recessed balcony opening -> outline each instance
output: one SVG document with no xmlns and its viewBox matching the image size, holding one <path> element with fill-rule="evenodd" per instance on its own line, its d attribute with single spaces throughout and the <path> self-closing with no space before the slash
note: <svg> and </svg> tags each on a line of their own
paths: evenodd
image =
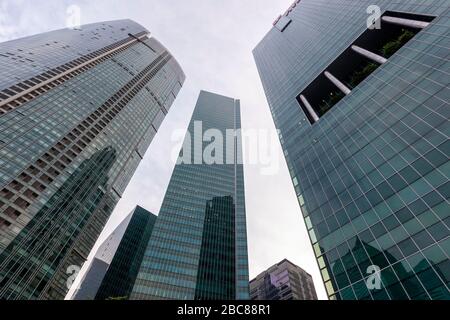
<svg viewBox="0 0 450 320">
<path fill-rule="evenodd" d="M 315 79 L 297 96 L 297 100 L 311 124 L 315 123 L 326 113 L 378 68 L 385 63 L 394 54 L 432 21 L 435 17 L 387 11 L 381 16 L 380 29 L 368 29 L 351 45 L 340 55 Z"/>
</svg>

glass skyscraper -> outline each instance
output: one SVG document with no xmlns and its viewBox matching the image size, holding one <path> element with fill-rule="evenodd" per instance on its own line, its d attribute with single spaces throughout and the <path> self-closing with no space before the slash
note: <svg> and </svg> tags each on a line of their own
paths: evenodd
<svg viewBox="0 0 450 320">
<path fill-rule="evenodd" d="M 130 299 L 137 299 L 233 300 L 249 298 L 248 275 L 248 262 L 243 167 L 242 162 L 240 104 L 238 100 L 207 92 L 201 90 L 188 130 L 180 156 L 180 160 L 175 167 L 139 272 Z M 210 159 L 205 155 L 212 155 L 215 159 Z"/>
<path fill-rule="evenodd" d="M 134 209 L 129 215 L 124 218 L 114 230 L 110 233 L 105 241 L 101 244 L 96 252 L 94 257 L 79 283 L 78 287 L 71 286 L 75 289 L 71 299 L 76 300 L 94 300 L 105 276 L 124 235 L 133 216 Z M 81 269 L 80 273 L 84 271 Z"/>
<path fill-rule="evenodd" d="M 166 49 L 141 26 L 130 20 L 120 20 L 83 26 L 79 28 L 54 31 L 0 44 L 0 299 L 64 299 L 73 274 L 69 270 L 84 263 L 91 249 L 183 84 L 185 77 L 179 65 Z"/>
<path fill-rule="evenodd" d="M 280 130 L 280 139 L 293 183 L 327 292 L 330 299 L 450 299 L 450 229 L 450 182 L 450 140 L 450 88 L 449 59 L 450 37 L 450 5 L 448 1 L 301 0 L 296 2 L 273 23 L 273 27 L 254 50 L 254 56 L 276 127 Z"/>
<path fill-rule="evenodd" d="M 146 248 L 154 227 L 157 217 L 141 207 L 137 206 L 132 213 L 131 219 L 116 251 L 107 272 L 95 297 L 96 300 L 117 299 L 128 299 L 133 288 Z"/>
</svg>

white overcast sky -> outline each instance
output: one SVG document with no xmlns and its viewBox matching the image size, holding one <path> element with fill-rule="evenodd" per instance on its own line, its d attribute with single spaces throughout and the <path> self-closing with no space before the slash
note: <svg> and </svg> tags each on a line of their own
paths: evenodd
<svg viewBox="0 0 450 320">
<path fill-rule="evenodd" d="M 34 34 L 66 27 L 67 9 L 70 5 L 78 5 L 81 9 L 81 24 L 129 18 L 143 25 L 160 41 L 165 45 L 181 65 L 187 76 L 186 82 L 118 205 L 99 240 L 98 245 L 137 204 L 157 214 L 160 208 L 174 165 L 169 157 L 174 144 L 171 140 L 173 130 L 187 128 L 196 100 L 201 89 L 241 99 L 242 129 L 275 129 L 252 55 L 252 50 L 270 29 L 275 18 L 289 7 L 293 0 L 75 0 L 0 0 L 0 42 Z M 313 276 L 319 299 L 327 299 L 321 279 L 279 143 L 277 140 L 275 152 L 280 156 L 280 169 L 277 175 L 261 176 L 261 166 L 249 165 L 244 166 L 250 273 L 251 279 L 265 269 L 285 258 L 299 265 Z"/>
</svg>

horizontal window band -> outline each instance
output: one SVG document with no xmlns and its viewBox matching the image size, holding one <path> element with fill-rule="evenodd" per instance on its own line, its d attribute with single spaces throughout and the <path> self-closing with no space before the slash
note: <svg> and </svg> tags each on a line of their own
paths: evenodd
<svg viewBox="0 0 450 320">
<path fill-rule="evenodd" d="M 117 92 L 95 111 L 86 118 L 67 134 L 63 137 L 32 165 L 25 170 L 25 174 L 31 178 L 27 183 L 31 185 L 37 182 L 38 184 L 30 190 L 37 195 L 36 200 L 61 173 L 50 163 L 54 161 L 62 164 L 62 170 L 74 160 L 110 122 L 114 120 L 131 99 L 135 97 L 148 83 L 166 64 L 172 57 L 168 52 L 164 52 L 158 57 L 126 85 Z M 26 185 L 18 181 L 22 178 L 20 176 L 11 182 L 0 191 L 0 194 L 7 194 L 11 192 L 19 196 L 29 190 L 22 191 Z M 50 176 L 53 181 L 42 181 L 41 176 Z M 98 119 L 93 122 L 92 119 Z"/>
<path fill-rule="evenodd" d="M 126 42 L 122 41 L 117 43 L 110 49 L 105 51 L 107 47 L 100 50 L 96 53 L 93 53 L 75 60 L 78 64 L 72 67 L 68 67 L 68 65 L 74 65 L 74 60 L 62 66 L 55 68 L 62 70 L 57 73 L 50 71 L 40 75 L 38 75 L 31 79 L 26 80 L 21 83 L 21 87 L 28 87 L 32 83 L 36 83 L 31 87 L 18 92 L 18 90 L 11 90 L 11 88 L 18 88 L 18 84 L 4 90 L 0 93 L 0 97 L 9 96 L 0 102 L 0 115 L 4 114 L 15 109 L 25 103 L 56 87 L 68 80 L 94 67 L 100 63 L 121 52 L 122 52 L 142 39 L 147 37 L 145 33 L 135 38 L 132 38 Z M 54 75 L 48 79 L 44 76 L 45 74 Z"/>
</svg>

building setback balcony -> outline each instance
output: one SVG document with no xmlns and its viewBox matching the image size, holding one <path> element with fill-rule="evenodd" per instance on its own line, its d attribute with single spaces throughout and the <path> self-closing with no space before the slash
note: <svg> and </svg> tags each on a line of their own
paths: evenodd
<svg viewBox="0 0 450 320">
<path fill-rule="evenodd" d="M 297 100 L 306 116 L 312 125 L 316 122 L 347 95 L 351 94 L 351 91 L 382 65 L 399 50 L 432 21 L 435 17 L 395 12 L 386 12 L 380 17 L 381 29 L 368 29 L 353 43 L 345 50 L 315 79 L 297 96 Z"/>
</svg>

